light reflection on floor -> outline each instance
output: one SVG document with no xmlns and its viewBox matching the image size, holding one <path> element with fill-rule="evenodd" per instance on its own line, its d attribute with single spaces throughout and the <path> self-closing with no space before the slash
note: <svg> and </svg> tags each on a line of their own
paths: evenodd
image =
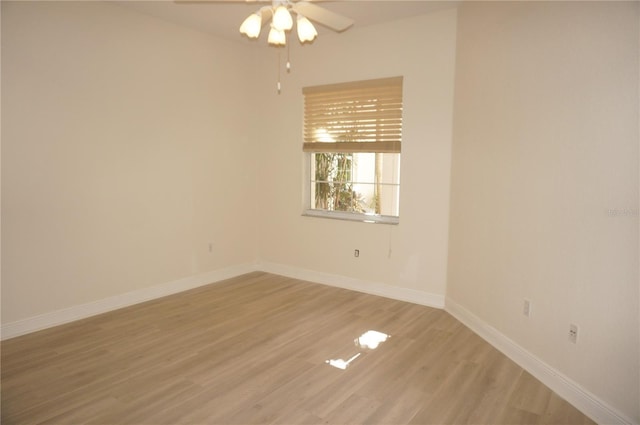
<svg viewBox="0 0 640 425">
<path fill-rule="evenodd" d="M 362 349 L 366 349 L 375 350 L 381 343 L 386 341 L 390 336 L 390 335 L 374 330 L 369 330 L 354 340 L 355 345 Z M 348 366 L 363 353 L 359 352 L 347 360 L 341 359 L 334 359 L 326 360 L 325 363 L 342 370 L 346 370 Z"/>
<path fill-rule="evenodd" d="M 353 341 L 362 348 L 376 349 L 380 343 L 385 342 L 390 336 L 384 333 L 377 331 L 373 330 L 369 330 Z"/>
<path fill-rule="evenodd" d="M 346 361 L 342 359 L 331 359 L 326 361 L 329 365 L 340 369 L 344 370 L 348 367 L 350 363 L 361 355 L 361 353 L 356 354 Z"/>
</svg>

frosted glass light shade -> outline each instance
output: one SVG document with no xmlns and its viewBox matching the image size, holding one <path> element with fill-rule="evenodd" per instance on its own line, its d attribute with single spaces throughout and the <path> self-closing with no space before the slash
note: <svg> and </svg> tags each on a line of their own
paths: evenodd
<svg viewBox="0 0 640 425">
<path fill-rule="evenodd" d="M 291 29 L 293 25 L 293 21 L 290 13 L 285 6 L 281 6 L 283 5 L 277 7 L 274 13 L 273 18 L 273 24 L 276 29 L 282 31 L 287 31 Z"/>
<path fill-rule="evenodd" d="M 245 19 L 241 25 L 239 29 L 241 33 L 246 35 L 250 38 L 258 38 L 261 28 L 261 24 L 262 18 L 260 14 L 254 13 Z"/>
<path fill-rule="evenodd" d="M 279 45 L 285 45 L 286 43 L 286 39 L 285 32 L 276 28 L 275 25 L 272 25 L 268 37 L 268 43 L 274 45 L 278 46 Z"/>
<path fill-rule="evenodd" d="M 298 14 L 297 19 L 297 31 L 298 37 L 300 42 L 303 43 L 307 41 L 313 41 L 317 35 L 317 31 L 311 22 L 306 18 Z"/>
</svg>

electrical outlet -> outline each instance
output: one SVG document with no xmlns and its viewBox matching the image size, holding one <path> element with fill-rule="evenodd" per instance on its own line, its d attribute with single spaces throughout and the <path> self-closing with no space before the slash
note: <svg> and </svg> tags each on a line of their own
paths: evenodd
<svg viewBox="0 0 640 425">
<path fill-rule="evenodd" d="M 359 257 L 359 253 L 360 255 L 359 249 L 355 249 L 354 252 L 354 257 L 357 257 L 355 258 Z"/>
<path fill-rule="evenodd" d="M 578 326 L 574 324 L 570 324 L 568 337 L 569 341 L 575 344 L 577 343 L 578 335 L 578 330 L 579 330 Z"/>
<path fill-rule="evenodd" d="M 530 300 L 525 299 L 523 305 L 523 313 L 526 317 L 530 317 L 531 313 L 531 304 Z"/>
</svg>

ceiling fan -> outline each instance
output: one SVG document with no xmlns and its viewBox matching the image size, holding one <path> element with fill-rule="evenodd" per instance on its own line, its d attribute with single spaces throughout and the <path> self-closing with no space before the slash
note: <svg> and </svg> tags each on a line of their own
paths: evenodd
<svg viewBox="0 0 640 425">
<path fill-rule="evenodd" d="M 293 28 L 293 20 L 292 15 L 296 15 L 296 24 L 297 35 L 300 43 L 312 42 L 318 35 L 317 31 L 311 21 L 324 26 L 336 32 L 343 32 L 354 24 L 354 20 L 312 3 L 313 0 L 175 0 L 179 2 L 206 2 L 210 1 L 217 2 L 267 3 L 245 19 L 239 29 L 240 33 L 251 39 L 257 39 L 264 24 L 271 20 L 268 38 L 268 44 L 277 47 L 287 46 L 287 36 Z M 278 69 L 277 92 L 281 94 L 280 69 L 280 54 L 278 54 Z M 287 49 L 286 71 L 290 73 L 289 49 Z"/>
<path fill-rule="evenodd" d="M 212 0 L 220 2 L 267 3 L 244 20 L 239 29 L 241 33 L 251 39 L 257 39 L 263 26 L 271 20 L 268 38 L 268 44 L 276 46 L 286 46 L 287 35 L 293 29 L 293 20 L 292 15 L 296 15 L 296 27 L 298 39 L 302 43 L 314 41 L 318 34 L 312 22 L 322 25 L 336 32 L 343 32 L 354 24 L 354 20 L 313 3 L 312 0 Z M 195 0 L 178 0 L 178 2 L 192 2 Z M 210 0 L 198 0 L 202 1 L 212 1 Z"/>
</svg>

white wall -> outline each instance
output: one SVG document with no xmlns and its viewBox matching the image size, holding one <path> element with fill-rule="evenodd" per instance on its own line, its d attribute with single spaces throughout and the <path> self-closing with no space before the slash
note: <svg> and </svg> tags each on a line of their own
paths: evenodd
<svg viewBox="0 0 640 425">
<path fill-rule="evenodd" d="M 447 303 L 454 302 L 635 422 L 640 422 L 639 362 L 638 187 L 639 109 L 638 105 L 639 3 L 608 2 L 501 2 L 465 4 L 459 11 L 453 153 Z M 578 345 L 567 342 L 569 323 L 580 325 Z M 534 304 L 529 320 L 521 314 L 525 297 Z"/>
<path fill-rule="evenodd" d="M 2 323 L 8 323 L 234 265 L 256 261 L 255 228 L 251 216 L 256 179 L 247 127 L 251 55 L 244 55 L 242 45 L 232 44 L 106 3 L 90 2 L 2 2 Z"/>
<path fill-rule="evenodd" d="M 449 185 L 456 19 L 455 8 L 387 24 L 352 29 L 341 34 L 322 34 L 311 47 L 293 44 L 291 52 L 292 72 L 282 76 L 282 95 L 275 92 L 277 53 L 271 48 L 260 65 L 265 79 L 258 98 L 264 99 L 263 113 L 257 117 L 256 138 L 260 152 L 261 197 L 256 205 L 261 217 L 259 250 L 263 261 L 297 269 L 324 273 L 387 286 L 443 298 L 446 284 Z M 301 146 L 303 103 L 302 88 L 307 86 L 404 75 L 404 101 L 400 201 L 400 224 L 396 226 L 339 221 L 303 216 L 303 155 Z M 360 258 L 354 258 L 353 250 L 360 249 Z"/>
</svg>

